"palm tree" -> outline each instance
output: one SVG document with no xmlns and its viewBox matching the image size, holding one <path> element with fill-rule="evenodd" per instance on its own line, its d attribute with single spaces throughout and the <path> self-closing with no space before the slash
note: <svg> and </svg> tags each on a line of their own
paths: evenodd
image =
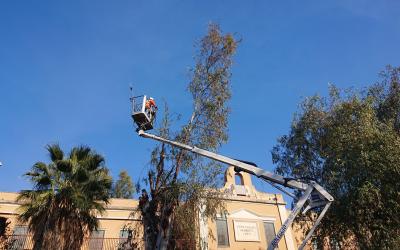
<svg viewBox="0 0 400 250">
<path fill-rule="evenodd" d="M 82 146 L 73 148 L 66 158 L 59 145 L 55 144 L 46 146 L 51 160 L 49 164 L 38 162 L 34 164 L 31 170 L 25 174 L 34 186 L 32 190 L 22 190 L 17 200 L 22 203 L 19 219 L 29 224 L 29 230 L 33 235 L 34 245 L 34 249 L 79 249 L 83 243 L 84 237 L 89 235 L 92 231 L 97 229 L 98 225 L 97 214 L 102 214 L 105 210 L 105 206 L 108 202 L 112 181 L 108 173 L 108 169 L 104 166 L 104 158 L 100 155 L 96 153 L 88 147 Z"/>
</svg>

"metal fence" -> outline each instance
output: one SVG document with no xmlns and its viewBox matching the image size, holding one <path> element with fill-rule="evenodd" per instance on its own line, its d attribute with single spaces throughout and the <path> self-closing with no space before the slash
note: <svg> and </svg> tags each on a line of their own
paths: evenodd
<svg viewBox="0 0 400 250">
<path fill-rule="evenodd" d="M 82 245 L 81 250 L 140 250 L 144 249 L 143 244 L 143 239 L 133 240 L 129 242 L 127 238 L 88 238 L 84 240 L 84 244 Z M 6 245 L 6 250 L 33 250 L 33 245 L 32 235 L 12 235 L 8 237 Z"/>
<path fill-rule="evenodd" d="M 85 240 L 83 246 L 82 244 L 81 250 L 139 250 L 144 249 L 142 240 L 133 240 L 129 242 L 127 238 L 90 238 L 86 240 Z"/>
<path fill-rule="evenodd" d="M 5 245 L 6 249 L 19 250 L 25 250 L 25 249 L 29 250 L 33 248 L 33 244 L 32 237 L 28 235 L 13 235 L 9 236 Z"/>
<path fill-rule="evenodd" d="M 143 239 L 133 239 L 129 241 L 127 238 L 95 238 L 86 238 L 83 245 L 81 246 L 81 250 L 144 250 L 144 243 Z M 6 247 L 0 245 L 0 249 L 11 250 L 32 250 L 34 243 L 31 235 L 10 235 L 6 243 Z M 172 240 L 173 244 L 172 249 L 183 249 L 187 250 L 191 249 L 195 249 L 195 243 L 193 240 L 181 239 Z"/>
</svg>

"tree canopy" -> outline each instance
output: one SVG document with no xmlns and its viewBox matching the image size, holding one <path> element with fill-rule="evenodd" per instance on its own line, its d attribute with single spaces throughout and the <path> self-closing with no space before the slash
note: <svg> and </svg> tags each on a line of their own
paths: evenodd
<svg viewBox="0 0 400 250">
<path fill-rule="evenodd" d="M 34 249 L 80 249 L 83 242 L 84 237 L 89 235 L 93 230 L 97 229 L 98 223 L 96 215 L 105 211 L 105 206 L 108 201 L 112 181 L 107 168 L 104 164 L 104 158 L 88 147 L 82 146 L 73 148 L 67 156 L 59 146 L 58 144 L 47 146 L 51 162 L 47 164 L 43 162 L 38 162 L 34 164 L 31 170 L 25 174 L 33 185 L 33 190 L 22 190 L 17 200 L 22 203 L 20 208 L 21 212 L 19 218 L 21 221 L 29 224 L 29 230 L 33 233 Z"/>
<path fill-rule="evenodd" d="M 221 208 L 221 199 L 219 199 L 219 191 L 210 187 L 217 187 L 222 171 L 221 166 L 211 161 L 207 161 L 194 154 L 160 143 L 153 151 L 151 157 L 151 167 L 145 180 L 149 188 L 142 190 L 139 205 L 145 227 L 146 249 L 160 249 L 173 248 L 192 249 L 197 236 L 196 226 L 199 209 L 202 204 L 207 206 L 204 215 L 215 215 L 217 209 Z M 170 126 L 173 120 L 167 109 L 158 131 L 161 136 L 206 149 L 216 151 L 227 139 L 227 124 L 229 111 L 228 102 L 231 96 L 230 85 L 232 58 L 236 50 L 238 41 L 229 33 L 223 34 L 218 25 L 210 23 L 208 32 L 197 44 L 197 50 L 195 67 L 191 71 L 191 80 L 188 89 L 193 99 L 193 110 L 186 123 L 179 131 L 172 131 Z"/>
<path fill-rule="evenodd" d="M 128 171 L 121 171 L 119 174 L 119 178 L 115 183 L 113 186 L 112 191 L 112 197 L 115 198 L 120 198 L 129 199 L 133 198 L 133 195 L 135 191 L 134 185 L 133 184 L 131 178 L 127 172 Z"/>
<path fill-rule="evenodd" d="M 400 208 L 400 131 L 400 68 L 388 67 L 381 74 L 380 82 L 360 91 L 342 91 L 331 85 L 329 98 L 314 96 L 306 99 L 301 105 L 300 111 L 296 114 L 288 134 L 280 137 L 272 152 L 273 162 L 277 164 L 276 173 L 298 178 L 314 179 L 326 188 L 334 196 L 335 201 L 322 222 L 321 226 L 317 228 L 315 239 L 321 244 L 326 237 L 343 248 L 346 243 L 355 244 L 362 249 L 392 249 L 397 248 L 400 241 L 400 216 L 398 212 Z"/>
</svg>

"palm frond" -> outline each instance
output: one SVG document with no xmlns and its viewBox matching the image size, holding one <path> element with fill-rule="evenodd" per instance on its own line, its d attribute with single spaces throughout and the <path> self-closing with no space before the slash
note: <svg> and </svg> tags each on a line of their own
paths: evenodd
<svg viewBox="0 0 400 250">
<path fill-rule="evenodd" d="M 59 145 L 60 144 L 50 144 L 52 145 L 47 145 L 46 148 L 48 150 L 50 157 L 50 159 L 54 162 L 59 161 L 57 160 L 62 160 L 64 156 L 64 154 Z"/>
<path fill-rule="evenodd" d="M 37 180 L 36 186 L 37 184 L 38 189 L 45 189 L 51 184 L 51 180 L 49 176 L 40 176 Z"/>
<path fill-rule="evenodd" d="M 47 248 L 51 249 L 58 247 L 65 249 L 78 249 L 88 231 L 90 232 L 98 227 L 98 220 L 95 215 L 104 212 L 109 198 L 112 180 L 108 173 L 108 169 L 104 165 L 104 158 L 85 146 L 74 147 L 69 153 L 68 158 L 64 158 L 63 150 L 57 145 L 50 145 L 46 148 L 49 151 L 52 162 L 47 165 L 42 162 L 35 163 L 30 171 L 25 174 L 33 184 L 33 190 L 22 190 L 17 200 L 21 203 L 19 220 L 29 223 L 29 229 L 34 235 L 35 245 L 40 248 Z"/>
<path fill-rule="evenodd" d="M 67 159 L 65 160 L 61 160 L 56 163 L 56 166 L 59 171 L 63 172 L 68 173 L 72 172 L 73 168 L 73 164 L 71 160 Z"/>
<path fill-rule="evenodd" d="M 87 158 L 91 151 L 91 149 L 89 147 L 85 146 L 81 145 L 83 146 L 74 147 L 71 151 L 69 157 L 73 160 L 77 161 L 81 161 L 85 160 L 86 156 Z"/>
<path fill-rule="evenodd" d="M 41 174 L 50 175 L 50 171 L 48 165 L 42 162 L 36 162 L 33 166 L 31 172 L 37 173 Z"/>
<path fill-rule="evenodd" d="M 105 161 L 103 157 L 104 156 L 102 156 L 98 154 L 94 153 L 95 154 L 91 154 L 91 156 L 85 161 L 85 165 L 88 170 L 95 170 L 97 168 L 102 167 Z"/>
<path fill-rule="evenodd" d="M 82 183 L 88 180 L 89 179 L 89 175 L 88 170 L 87 172 L 84 168 L 80 167 L 79 167 L 74 174 L 72 178 L 79 183 Z"/>
</svg>

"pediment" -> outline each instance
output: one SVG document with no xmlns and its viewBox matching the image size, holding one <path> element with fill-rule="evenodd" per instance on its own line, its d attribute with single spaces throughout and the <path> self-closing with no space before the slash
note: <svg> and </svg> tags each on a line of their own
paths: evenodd
<svg viewBox="0 0 400 250">
<path fill-rule="evenodd" d="M 228 217 L 234 219 L 238 219 L 255 220 L 270 221 L 274 221 L 277 219 L 273 216 L 261 216 L 253 212 L 246 209 L 240 209 L 229 214 Z"/>
</svg>

